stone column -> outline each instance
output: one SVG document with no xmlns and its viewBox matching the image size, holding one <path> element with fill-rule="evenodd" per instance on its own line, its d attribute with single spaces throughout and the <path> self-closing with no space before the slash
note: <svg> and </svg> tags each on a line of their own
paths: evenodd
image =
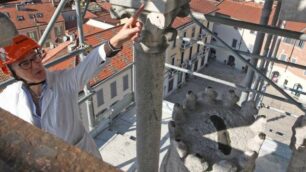
<svg viewBox="0 0 306 172">
<path fill-rule="evenodd" d="M 188 14 L 182 9 L 189 9 L 188 0 L 149 1 L 127 1 L 111 0 L 113 15 L 118 17 L 129 16 L 139 7 L 141 2 L 145 4 L 145 11 L 141 14 L 140 19 L 144 25 L 140 41 L 134 44 L 134 49 L 136 72 L 136 94 L 137 128 L 137 171 L 142 172 L 158 172 L 160 143 L 161 121 L 162 110 L 163 88 L 164 67 L 165 59 L 165 51 L 167 47 L 167 41 L 172 40 L 176 38 L 176 30 L 169 28 L 177 15 L 183 16 Z"/>
</svg>

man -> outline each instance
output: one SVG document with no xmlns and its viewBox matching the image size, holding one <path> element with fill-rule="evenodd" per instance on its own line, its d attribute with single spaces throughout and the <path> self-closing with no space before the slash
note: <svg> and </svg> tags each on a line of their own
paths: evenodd
<svg viewBox="0 0 306 172">
<path fill-rule="evenodd" d="M 143 9 L 143 5 L 136 13 L 135 16 L 131 17 L 118 33 L 107 42 L 92 50 L 82 62 L 73 69 L 52 72 L 46 71 L 41 61 L 43 57 L 40 46 L 33 40 L 23 35 L 18 35 L 12 39 L 12 44 L 2 48 L 2 52 L 0 55 L 0 66 L 4 73 L 12 75 L 17 81 L 17 82 L 7 87 L 0 95 L 0 107 L 31 124 L 62 139 L 71 144 L 75 145 L 99 158 L 102 158 L 93 140 L 86 131 L 80 119 L 80 114 L 78 104 L 78 93 L 91 78 L 98 72 L 99 72 L 109 58 L 115 55 L 121 48 L 124 42 L 130 40 L 135 41 L 139 36 L 142 29 L 142 24 L 136 20 Z"/>
</svg>

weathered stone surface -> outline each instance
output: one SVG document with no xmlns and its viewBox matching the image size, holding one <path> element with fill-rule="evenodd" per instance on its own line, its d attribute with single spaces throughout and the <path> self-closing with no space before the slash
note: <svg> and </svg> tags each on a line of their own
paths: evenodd
<svg viewBox="0 0 306 172">
<path fill-rule="evenodd" d="M 288 172 L 299 172 L 306 171 L 306 126 L 306 117 L 304 116 L 300 116 L 292 128 L 293 132 L 293 136 L 292 137 L 290 146 L 293 151 L 293 154 L 288 168 Z"/>
<path fill-rule="evenodd" d="M 186 94 L 186 98 L 183 106 L 176 104 L 173 111 L 173 121 L 169 122 L 170 141 L 171 145 L 162 163 L 160 172 L 172 172 L 205 171 L 222 172 L 227 171 L 231 172 L 238 171 L 244 171 L 246 172 L 253 171 L 255 166 L 255 161 L 258 155 L 258 152 L 265 138 L 264 130 L 266 120 L 264 116 L 256 116 L 258 111 L 255 107 L 254 102 L 245 102 L 242 108 L 237 105 L 238 99 L 234 91 L 230 91 L 222 95 L 222 100 L 217 100 L 217 92 L 209 87 L 202 92 L 195 94 L 191 91 Z"/>
<path fill-rule="evenodd" d="M 69 171 L 97 171 L 114 172 L 119 170 L 87 153 L 76 147 L 70 145 L 50 134 L 46 133 L 16 117 L 1 109 L 0 110 L 0 171 L 10 171 L 8 170 L 17 171 Z"/>
</svg>

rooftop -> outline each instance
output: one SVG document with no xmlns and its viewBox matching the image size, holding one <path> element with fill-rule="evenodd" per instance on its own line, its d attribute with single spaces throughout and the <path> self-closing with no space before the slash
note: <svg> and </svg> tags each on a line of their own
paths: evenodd
<svg viewBox="0 0 306 172">
<path fill-rule="evenodd" d="M 226 15 L 234 19 L 240 20 L 243 21 L 255 23 L 259 24 L 263 6 L 257 3 L 253 2 L 239 2 L 231 0 L 224 0 L 223 2 L 218 5 L 218 9 L 220 9 L 216 12 L 220 14 Z M 274 12 L 274 10 L 273 10 L 271 15 L 271 17 Z M 271 20 L 272 16 L 271 18 L 270 16 L 270 22 Z"/>
<path fill-rule="evenodd" d="M 37 4 L 31 4 L 25 5 L 20 7 L 20 10 L 17 10 L 16 7 L 13 7 L 1 8 L 1 12 L 5 13 L 15 25 L 17 29 L 18 30 L 27 28 L 40 26 L 47 25 L 49 22 L 55 10 L 55 7 L 50 3 L 39 3 Z M 58 16 L 57 22 L 63 22 L 64 20 L 62 16 Z"/>
</svg>

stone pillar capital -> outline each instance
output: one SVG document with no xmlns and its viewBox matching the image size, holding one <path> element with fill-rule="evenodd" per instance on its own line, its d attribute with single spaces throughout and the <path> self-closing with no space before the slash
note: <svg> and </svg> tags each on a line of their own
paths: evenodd
<svg viewBox="0 0 306 172">
<path fill-rule="evenodd" d="M 167 42 L 176 39 L 177 33 L 175 29 L 171 28 L 171 24 L 172 24 L 176 16 L 185 16 L 189 13 L 185 13 L 189 8 L 188 0 L 156 1 L 152 1 L 122 0 L 109 0 L 112 5 L 111 12 L 112 17 L 116 18 L 120 18 L 129 17 L 133 15 L 142 2 L 146 5 L 143 12 L 138 19 L 143 23 L 143 30 L 141 36 L 139 40 L 135 45 L 135 49 L 148 53 L 157 53 L 165 51 L 167 47 Z"/>
</svg>

